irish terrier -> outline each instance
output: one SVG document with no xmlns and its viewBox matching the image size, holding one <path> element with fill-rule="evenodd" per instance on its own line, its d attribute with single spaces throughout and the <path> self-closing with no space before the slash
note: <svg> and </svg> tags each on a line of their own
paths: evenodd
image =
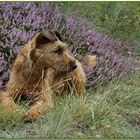
<svg viewBox="0 0 140 140">
<path fill-rule="evenodd" d="M 55 92 L 66 92 L 75 93 L 81 96 L 85 91 L 86 77 L 82 66 L 80 62 L 73 57 L 68 53 L 67 44 L 64 43 L 60 35 L 57 31 L 49 30 L 48 31 L 39 33 L 20 50 L 18 54 L 10 74 L 10 78 L 5 91 L 0 95 L 1 101 L 1 107 L 14 111 L 17 107 L 16 103 L 24 97 L 30 99 L 31 106 L 25 112 L 23 116 L 32 119 L 37 119 L 44 112 L 49 108 L 53 108 L 52 93 Z"/>
</svg>

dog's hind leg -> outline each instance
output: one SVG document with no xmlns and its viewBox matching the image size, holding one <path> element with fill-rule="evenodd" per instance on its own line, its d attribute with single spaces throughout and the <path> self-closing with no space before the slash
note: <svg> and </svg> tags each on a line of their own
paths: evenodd
<svg viewBox="0 0 140 140">
<path fill-rule="evenodd" d="M 9 92 L 7 91 L 6 91 L 0 94 L 0 107 L 1 107 L 9 111 L 15 111 L 16 109 L 16 105 L 14 101 L 12 96 L 9 96 Z"/>
<path fill-rule="evenodd" d="M 9 111 L 13 111 L 16 110 L 17 106 L 14 99 L 17 98 L 19 98 L 21 91 L 21 89 L 19 89 L 23 86 L 22 85 L 18 85 L 20 84 L 13 82 L 11 79 L 7 85 L 6 91 L 2 92 L 0 95 L 0 107 L 4 108 Z"/>
</svg>

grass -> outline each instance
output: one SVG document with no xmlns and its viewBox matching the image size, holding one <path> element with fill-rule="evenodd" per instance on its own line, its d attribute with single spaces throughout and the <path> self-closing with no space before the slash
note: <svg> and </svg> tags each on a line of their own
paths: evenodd
<svg viewBox="0 0 140 140">
<path fill-rule="evenodd" d="M 37 135 L 40 137 L 68 138 L 69 137 L 75 138 L 79 137 L 83 138 L 86 137 L 115 138 L 122 137 L 126 138 L 127 137 L 136 138 L 140 137 L 139 130 L 140 132 L 140 109 L 139 111 L 140 105 L 139 106 L 140 98 L 139 94 L 140 90 L 140 84 L 137 82 L 140 77 L 140 75 L 134 74 L 135 78 L 133 79 L 129 77 L 125 78 L 102 89 L 98 89 L 97 93 L 92 93 L 92 90 L 88 91 L 87 95 L 82 98 L 78 98 L 71 96 L 67 96 L 63 98 L 57 96 L 56 103 L 56 108 L 53 112 L 49 112 L 43 120 L 40 120 L 34 125 L 37 131 Z M 44 119 L 49 121 L 44 122 Z"/>
<path fill-rule="evenodd" d="M 92 89 L 88 90 L 86 95 L 82 97 L 68 96 L 62 96 L 64 97 L 58 96 L 54 97 L 55 105 L 54 109 L 44 114 L 42 118 L 34 122 L 24 124 L 21 120 L 16 118 L 20 115 L 15 114 L 15 115 L 6 116 L 0 115 L 1 127 L 0 136 L 16 138 L 30 137 L 45 138 L 89 138 L 127 138 L 140 138 L 140 103 L 139 105 L 140 99 L 139 93 L 140 91 L 140 83 L 138 82 L 140 78 L 139 70 L 140 62 L 136 61 L 135 62 L 137 66 L 137 69 L 135 73 L 125 78 L 123 78 L 105 87 L 99 88 L 94 94 Z"/>
<path fill-rule="evenodd" d="M 28 137 L 47 138 L 113 138 L 140 138 L 140 94 L 140 81 L 139 83 L 140 75 L 140 61 L 132 60 L 135 65 L 135 72 L 127 77 L 122 78 L 118 80 L 103 87 L 99 87 L 96 92 L 93 92 L 92 88 L 88 90 L 86 94 L 82 97 L 68 96 L 64 96 L 62 97 L 58 96 L 54 97 L 55 104 L 55 108 L 44 114 L 42 118 L 34 122 L 30 123 L 23 123 L 18 112 L 9 114 L 0 108 L 0 137 L 11 138 L 24 138 Z M 84 18 L 93 24 L 100 28 L 103 33 L 113 35 L 116 39 L 118 37 L 126 43 L 130 48 L 131 45 L 136 47 L 132 50 L 135 56 L 140 55 L 139 46 L 139 40 L 140 28 L 138 28 L 140 16 L 139 5 L 140 3 L 136 2 L 133 3 L 123 2 L 62 2 L 61 3 L 63 10 L 68 11 L 76 11 L 76 15 L 80 18 Z M 137 20 L 132 19 L 136 16 L 138 16 Z M 128 33 L 128 32 L 130 32 L 130 37 Z"/>
</svg>

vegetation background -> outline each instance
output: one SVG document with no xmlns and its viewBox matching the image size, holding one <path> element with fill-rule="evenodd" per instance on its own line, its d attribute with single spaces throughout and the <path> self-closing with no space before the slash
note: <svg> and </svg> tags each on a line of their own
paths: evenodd
<svg viewBox="0 0 140 140">
<path fill-rule="evenodd" d="M 130 59 L 134 64 L 135 72 L 125 77 L 119 79 L 110 84 L 102 86 L 95 91 L 93 87 L 87 90 L 87 94 L 82 98 L 70 96 L 60 97 L 55 97 L 55 102 L 56 108 L 50 111 L 46 114 L 42 118 L 35 122 L 25 124 L 20 120 L 20 116 L 17 114 L 9 114 L 2 110 L 0 112 L 0 137 L 10 137 L 14 138 L 37 137 L 43 138 L 47 137 L 52 138 L 89 138 L 93 137 L 100 138 L 140 138 L 140 72 L 140 2 L 59 2 L 64 12 L 71 12 L 75 14 L 78 19 L 84 19 L 90 23 L 94 25 L 104 34 L 113 36 L 113 38 L 121 40 L 127 47 L 129 51 L 120 50 L 120 52 L 126 59 Z"/>
</svg>

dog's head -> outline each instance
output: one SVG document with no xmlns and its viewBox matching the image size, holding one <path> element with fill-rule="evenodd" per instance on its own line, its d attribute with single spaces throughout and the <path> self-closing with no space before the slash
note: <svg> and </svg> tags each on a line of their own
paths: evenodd
<svg viewBox="0 0 140 140">
<path fill-rule="evenodd" d="M 63 42 L 61 36 L 57 31 L 49 30 L 50 31 L 42 32 L 38 33 L 31 41 L 31 46 L 32 50 L 30 54 L 31 58 L 34 62 L 39 63 L 45 67 L 54 69 L 54 70 L 58 72 L 63 73 L 69 72 L 75 69 L 77 66 L 74 58 L 68 53 L 67 44 Z"/>
</svg>

